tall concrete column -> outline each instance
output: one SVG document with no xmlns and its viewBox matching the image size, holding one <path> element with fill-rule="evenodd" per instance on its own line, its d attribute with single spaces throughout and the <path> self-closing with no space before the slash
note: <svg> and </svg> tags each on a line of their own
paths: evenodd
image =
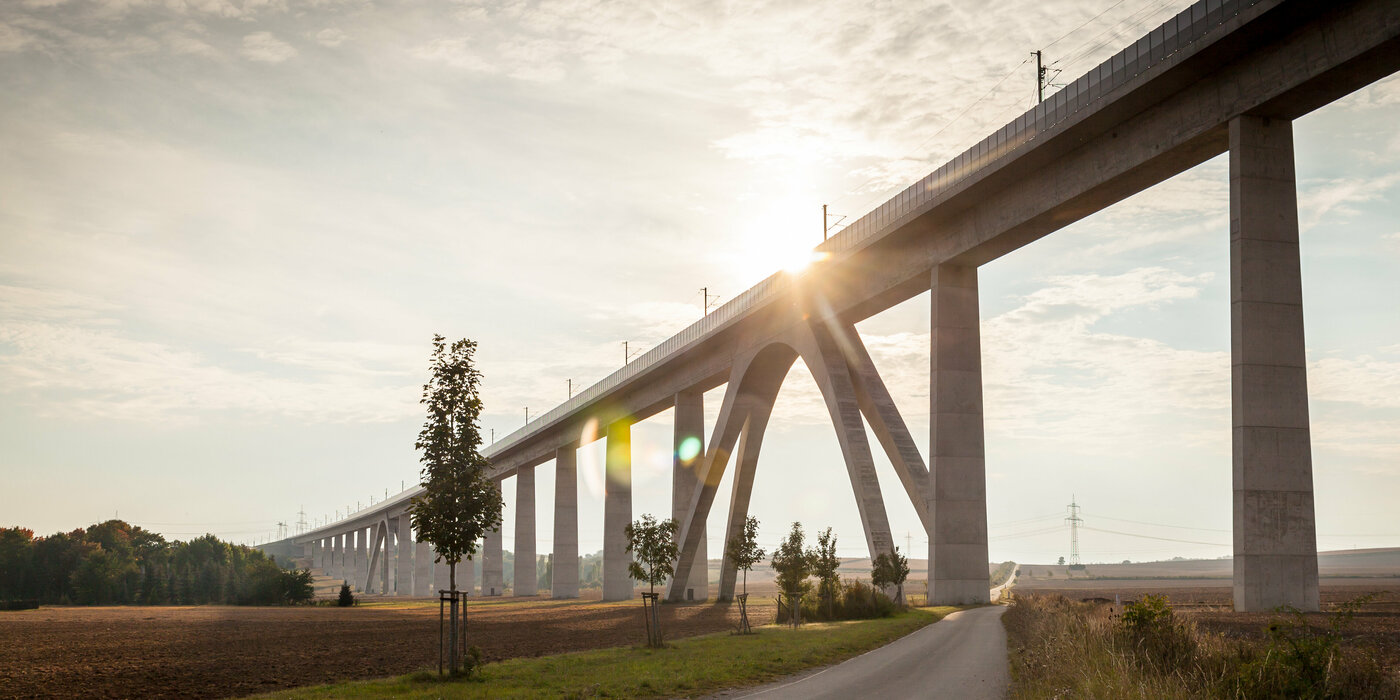
<svg viewBox="0 0 1400 700">
<path fill-rule="evenodd" d="M 704 462 L 704 410 L 703 393 L 697 390 L 678 393 L 675 398 L 673 436 L 673 517 L 679 523 L 683 521 L 699 482 L 699 472 Z M 701 530 L 699 543 L 686 585 L 687 598 L 699 601 L 708 600 L 709 594 L 707 549 L 704 524 L 700 523 Z"/>
<path fill-rule="evenodd" d="M 362 593 L 369 590 L 369 541 L 370 529 L 360 528 L 355 531 L 355 587 Z"/>
<path fill-rule="evenodd" d="M 976 266 L 936 265 L 931 276 L 931 406 L 928 511 L 933 530 L 929 534 L 930 603 L 940 605 L 986 602 L 989 597 L 984 436 L 977 273 Z"/>
<path fill-rule="evenodd" d="M 553 598 L 577 598 L 579 594 L 578 541 L 577 462 L 576 445 L 567 445 L 556 450 L 555 500 L 553 528 L 553 544 L 554 564 L 551 593 Z"/>
<path fill-rule="evenodd" d="M 432 577 L 434 590 L 449 590 L 451 582 L 450 575 L 450 571 L 445 561 L 436 559 L 432 565 L 433 571 Z M 460 584 L 458 590 L 465 590 Z M 434 549 L 434 559 L 437 556 Z"/>
<path fill-rule="evenodd" d="M 1262 611 L 1286 604 L 1307 611 L 1319 610 L 1318 576 L 1295 176 L 1291 121 L 1242 115 L 1229 123 L 1231 216 L 1231 319 L 1232 339 L 1234 603 L 1236 611 Z"/>
<path fill-rule="evenodd" d="M 487 532 L 484 537 L 483 546 L 481 596 L 502 596 L 504 591 L 503 574 L 503 552 L 502 545 L 503 539 L 501 531 Z M 472 575 L 468 568 L 468 576 Z"/>
<path fill-rule="evenodd" d="M 333 576 L 347 582 L 349 581 L 346 566 L 346 534 L 342 533 L 333 537 L 334 555 L 334 559 L 333 568 L 335 572 Z"/>
<path fill-rule="evenodd" d="M 417 597 L 426 597 L 435 596 L 435 591 L 433 577 L 433 553 L 430 545 L 426 542 L 414 542 L 414 575 L 413 594 Z"/>
<path fill-rule="evenodd" d="M 626 551 L 627 540 L 624 529 L 630 524 L 632 515 L 631 492 L 630 423 L 620 421 L 608 426 L 606 441 L 604 523 L 603 601 L 630 600 L 634 594 L 634 585 L 628 574 L 628 566 L 632 555 Z"/>
<path fill-rule="evenodd" d="M 411 542 L 411 520 L 408 514 L 404 513 L 397 519 L 396 556 L 397 566 L 395 580 L 395 594 L 402 596 L 409 596 L 413 595 L 412 583 L 413 579 L 413 548 Z"/>
<path fill-rule="evenodd" d="M 516 475 L 515 552 L 513 593 L 517 596 L 533 596 L 537 593 L 535 491 L 535 481 L 534 466 L 518 468 Z"/>
</svg>

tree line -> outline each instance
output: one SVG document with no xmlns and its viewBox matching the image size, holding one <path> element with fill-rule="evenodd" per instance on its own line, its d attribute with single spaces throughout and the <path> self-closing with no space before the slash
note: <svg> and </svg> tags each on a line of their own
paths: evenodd
<svg viewBox="0 0 1400 700">
<path fill-rule="evenodd" d="M 285 568 L 259 550 L 223 541 L 209 534 L 187 541 L 168 541 L 161 535 L 116 519 L 74 530 L 35 538 L 32 530 L 19 527 L 0 529 L 0 600 L 26 600 L 46 604 L 208 604 L 271 605 L 309 601 L 313 595 L 311 571 Z"/>
</svg>

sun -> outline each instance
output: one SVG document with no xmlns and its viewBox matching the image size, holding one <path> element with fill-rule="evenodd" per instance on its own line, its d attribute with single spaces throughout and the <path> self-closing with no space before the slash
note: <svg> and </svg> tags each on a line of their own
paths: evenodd
<svg viewBox="0 0 1400 700">
<path fill-rule="evenodd" d="M 791 200 L 782 200 L 751 217 L 743 228 L 743 239 L 737 252 L 745 278 L 757 281 L 779 271 L 798 275 L 823 256 L 813 249 L 821 242 L 820 208 Z M 801 216 L 813 210 L 817 211 L 815 216 Z"/>
</svg>

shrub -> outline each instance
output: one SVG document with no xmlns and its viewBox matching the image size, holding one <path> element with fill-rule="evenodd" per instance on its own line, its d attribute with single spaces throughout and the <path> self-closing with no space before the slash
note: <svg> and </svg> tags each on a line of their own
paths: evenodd
<svg viewBox="0 0 1400 700">
<path fill-rule="evenodd" d="M 1197 637 L 1195 628 L 1191 623 L 1175 617 L 1166 597 L 1161 595 L 1146 594 L 1141 601 L 1127 603 L 1119 620 L 1120 631 L 1127 645 L 1136 651 L 1137 660 L 1146 667 L 1160 673 L 1172 673 L 1182 668 L 1192 660 L 1197 648 Z"/>
<path fill-rule="evenodd" d="M 349 607 L 355 605 L 355 598 L 348 583 L 343 583 L 339 591 L 338 604 L 339 607 Z"/>
<path fill-rule="evenodd" d="M 868 619 L 891 616 L 898 606 L 885 594 L 867 583 L 860 581 L 844 581 L 830 603 L 817 596 L 809 595 L 803 598 L 802 619 L 808 621 L 826 621 Z M 778 624 L 790 620 L 790 615 L 781 607 L 777 619 Z M 807 589 L 812 588 L 808 582 Z"/>
</svg>

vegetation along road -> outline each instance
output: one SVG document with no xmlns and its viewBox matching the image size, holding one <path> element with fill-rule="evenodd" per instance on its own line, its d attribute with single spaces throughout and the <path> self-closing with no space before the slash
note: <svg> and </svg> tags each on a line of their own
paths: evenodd
<svg viewBox="0 0 1400 700">
<path fill-rule="evenodd" d="M 1006 634 L 1001 622 L 1005 606 L 990 606 L 958 612 L 878 649 L 822 670 L 742 692 L 737 697 L 770 700 L 789 698 L 800 700 L 838 699 L 864 697 L 894 700 L 901 698 L 956 698 L 962 700 L 1000 699 L 1005 697 L 1009 684 Z"/>
</svg>

